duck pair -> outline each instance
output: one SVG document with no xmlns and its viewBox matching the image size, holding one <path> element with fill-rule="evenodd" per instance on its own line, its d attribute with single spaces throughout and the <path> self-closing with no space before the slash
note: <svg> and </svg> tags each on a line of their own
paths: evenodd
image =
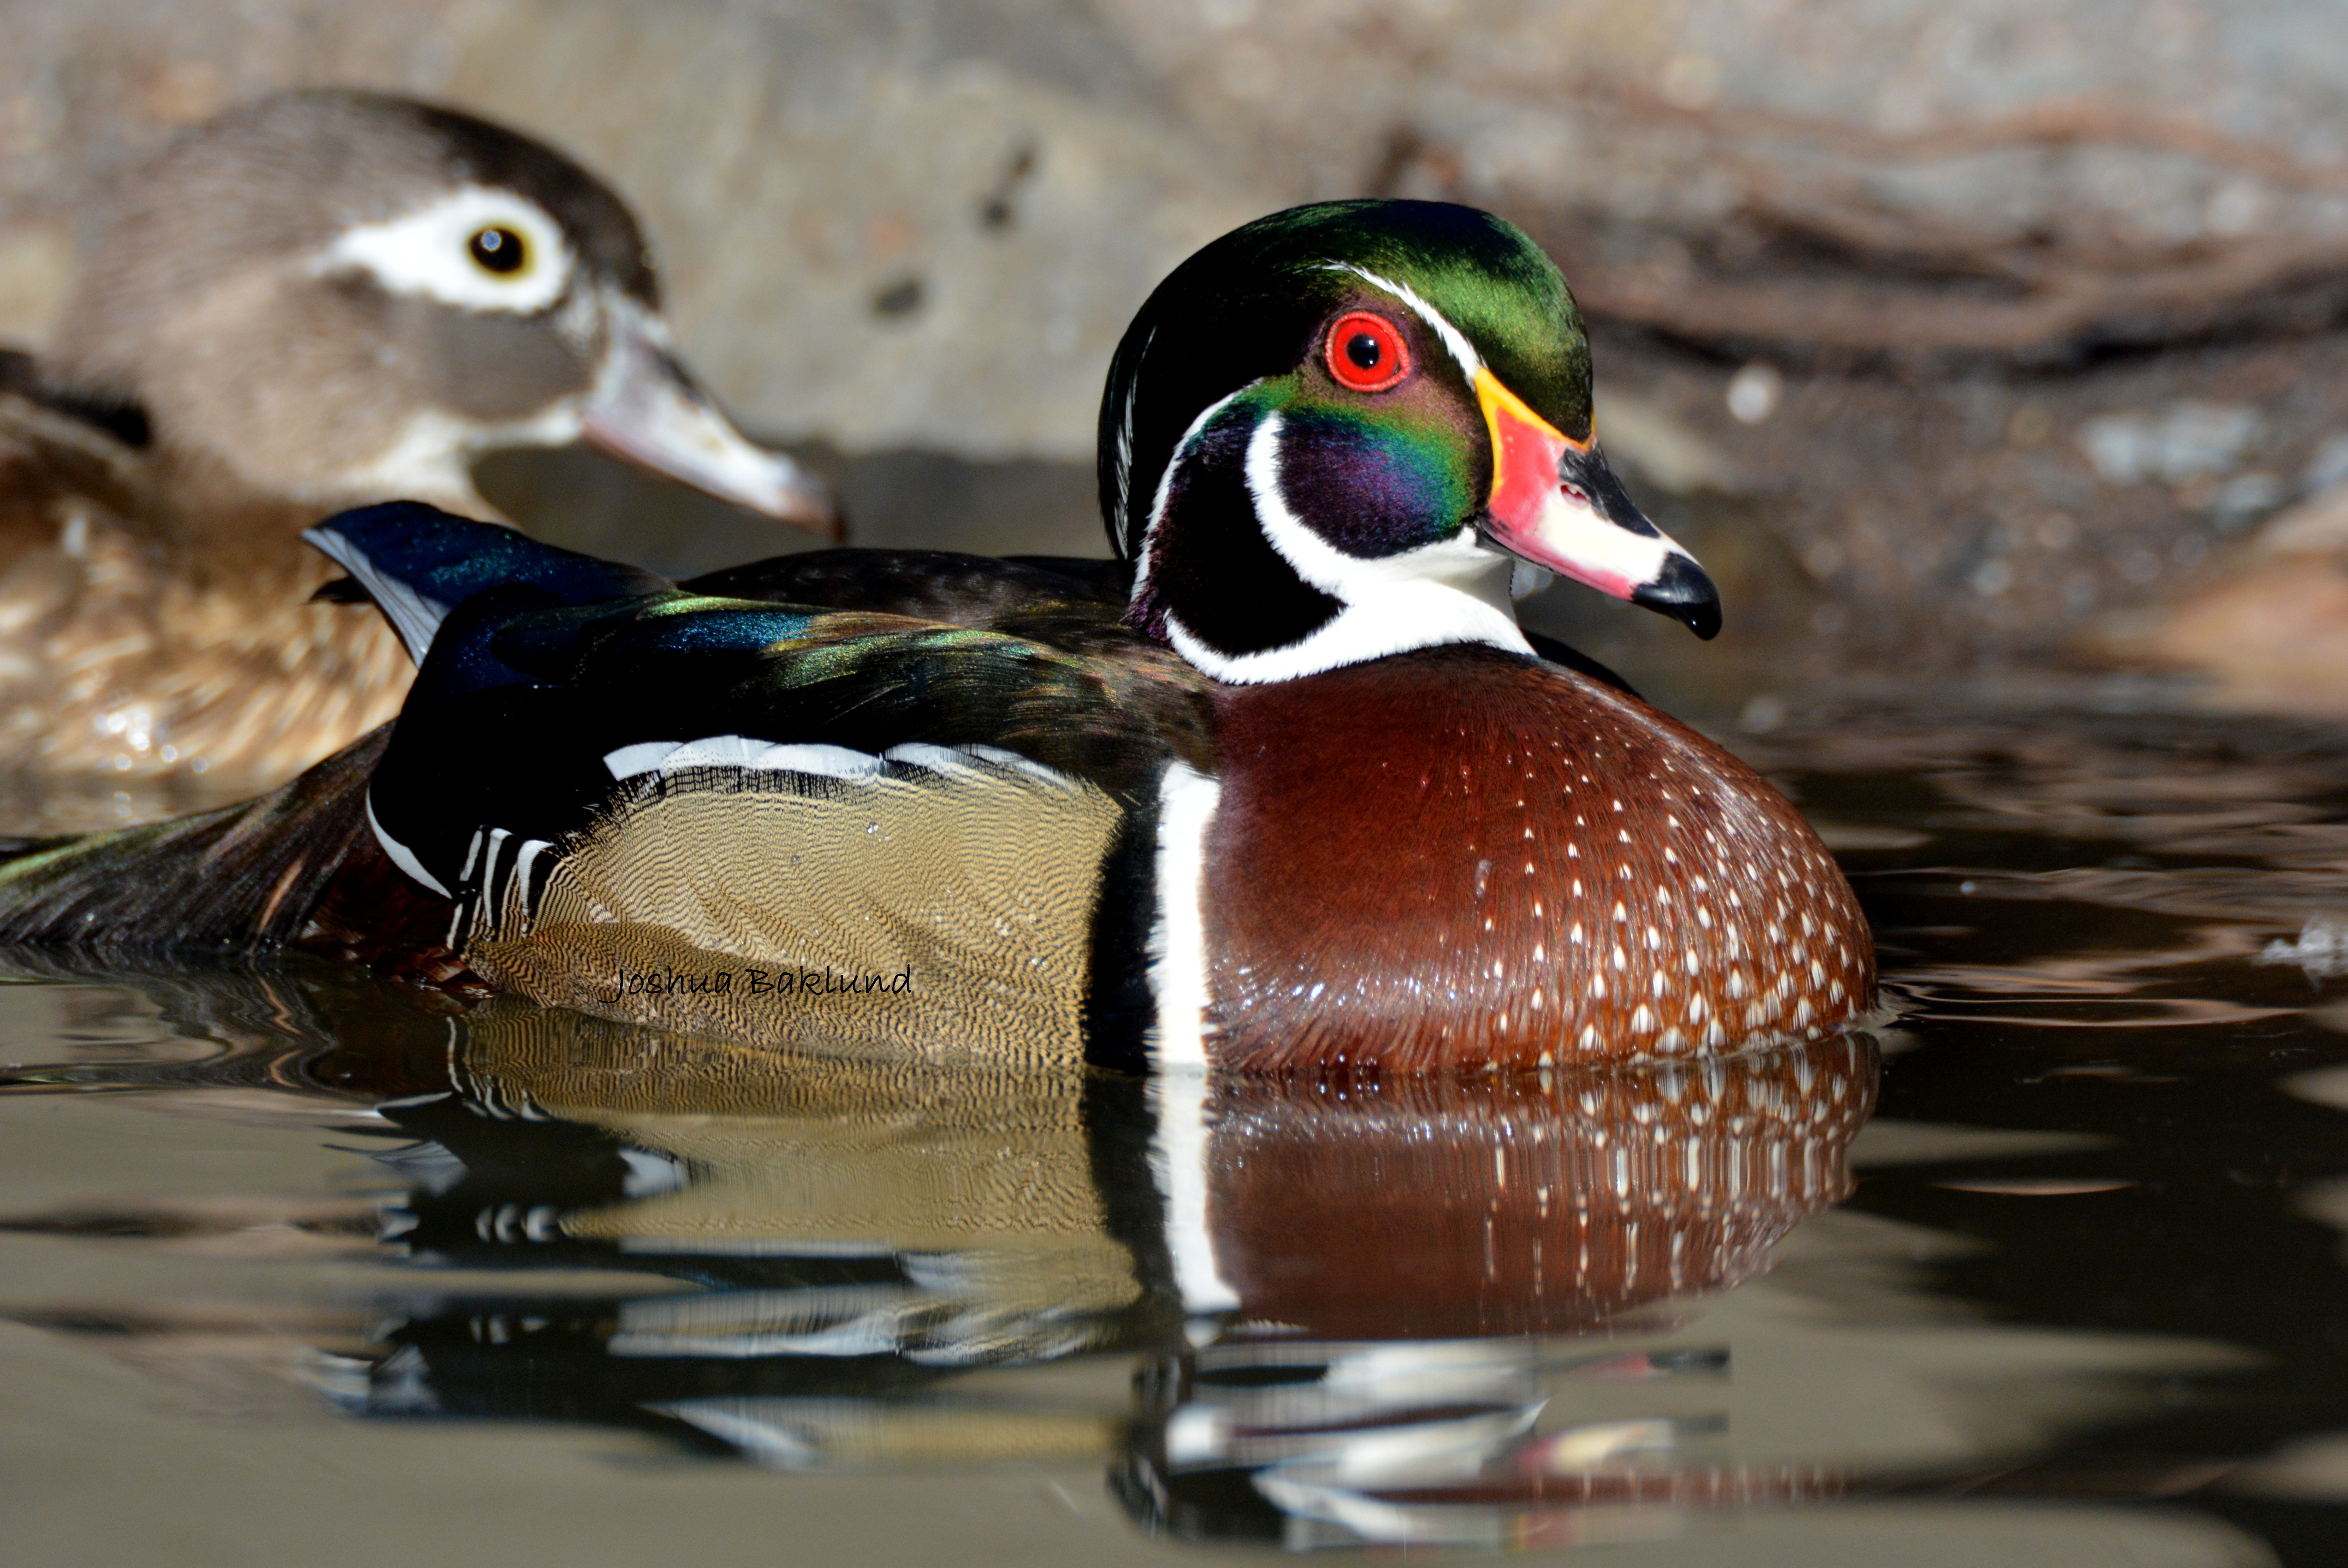
<svg viewBox="0 0 2348 1568">
<path fill-rule="evenodd" d="M 207 941 L 275 940 L 442 978 L 464 975 L 552 1006 L 736 1040 L 833 1041 L 855 1049 L 1278 1071 L 1451 1071 L 1704 1054 L 1826 1034 L 1874 1006 L 1874 960 L 1863 916 L 1824 847 L 1783 797 L 1725 752 L 1517 624 L 1511 595 L 1560 574 L 1714 633 L 1718 599 L 1694 559 L 1637 512 L 1594 442 L 1588 343 L 1562 277 L 1519 231 L 1450 204 L 1368 201 L 1306 206 L 1246 225 L 1183 263 L 1145 304 L 1113 361 L 1101 414 L 1100 494 L 1119 563 L 839 551 L 759 562 L 685 587 L 409 503 L 339 515 L 309 535 L 382 610 L 420 666 L 398 724 L 267 799 L 224 814 L 44 848 L 0 872 L 0 938 L 84 941 L 178 929 Z"/>
<path fill-rule="evenodd" d="M 788 521 L 829 525 L 822 488 L 788 460 L 745 441 L 673 353 L 644 237 L 623 201 L 570 160 L 519 135 L 451 111 L 365 93 L 309 91 L 264 99 L 199 129 L 124 184 L 42 359 L 0 353 L 0 754 L 23 771 L 149 780 L 205 772 L 207 785 L 271 786 L 396 714 L 411 670 L 397 644 L 369 618 L 319 612 L 304 602 L 332 569 L 297 542 L 300 531 L 331 510 L 404 496 L 490 518 L 467 470 L 485 450 L 590 439 L 749 508 Z"/>
</svg>

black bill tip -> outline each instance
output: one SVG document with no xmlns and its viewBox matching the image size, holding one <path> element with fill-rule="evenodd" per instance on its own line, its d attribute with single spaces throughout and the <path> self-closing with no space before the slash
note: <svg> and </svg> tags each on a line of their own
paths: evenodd
<svg viewBox="0 0 2348 1568">
<path fill-rule="evenodd" d="M 1689 557 L 1676 553 L 1668 557 L 1657 579 L 1635 589 L 1631 602 L 1678 619 L 1701 639 L 1712 640 L 1721 629 L 1722 616 L 1718 591 L 1706 573 Z"/>
</svg>

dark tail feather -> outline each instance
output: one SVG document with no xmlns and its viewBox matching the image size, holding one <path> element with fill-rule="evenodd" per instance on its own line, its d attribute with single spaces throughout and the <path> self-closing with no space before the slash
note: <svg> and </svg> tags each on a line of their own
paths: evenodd
<svg viewBox="0 0 2348 1568">
<path fill-rule="evenodd" d="M 366 786 L 390 732 L 386 724 L 269 794 L 242 804 L 171 821 L 58 839 L 0 841 L 0 944 L 26 944 L 99 953 L 240 949 L 285 943 L 299 935 L 355 849 L 376 851 L 365 808 Z"/>
</svg>

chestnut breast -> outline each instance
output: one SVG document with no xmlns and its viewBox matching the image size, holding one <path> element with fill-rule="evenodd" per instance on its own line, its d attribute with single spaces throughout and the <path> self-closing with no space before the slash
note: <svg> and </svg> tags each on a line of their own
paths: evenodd
<svg viewBox="0 0 2348 1568">
<path fill-rule="evenodd" d="M 1867 925 L 1846 881 L 1816 834 L 1776 790 L 1722 748 L 1642 703 L 1562 667 L 1481 647 L 1448 647 L 1392 657 L 1296 680 L 1218 691 L 1222 793 L 1206 840 L 1202 904 L 1214 1057 L 1222 1066 L 1274 1070 L 1337 1062 L 1412 1070 L 1496 1065 L 1530 1067 L 1723 1051 L 1774 1038 L 1815 1038 L 1873 1006 L 1874 957 Z"/>
</svg>

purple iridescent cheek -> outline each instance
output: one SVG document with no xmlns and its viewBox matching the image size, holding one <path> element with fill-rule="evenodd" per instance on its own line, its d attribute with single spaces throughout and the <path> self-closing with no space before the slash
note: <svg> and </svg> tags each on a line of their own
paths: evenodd
<svg viewBox="0 0 2348 1568">
<path fill-rule="evenodd" d="M 1281 493 L 1290 511 L 1340 551 L 1365 559 L 1391 556 L 1437 542 L 1450 533 L 1470 509 L 1442 435 L 1341 414 L 1292 413 L 1283 418 L 1280 440 Z"/>
</svg>

